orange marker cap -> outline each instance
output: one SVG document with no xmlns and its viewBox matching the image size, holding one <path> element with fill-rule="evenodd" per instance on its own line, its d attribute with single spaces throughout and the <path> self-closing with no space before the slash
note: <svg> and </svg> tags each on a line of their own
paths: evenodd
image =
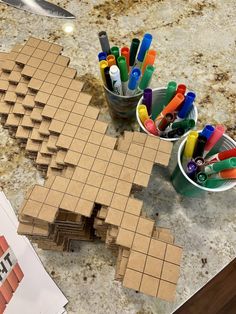
<svg viewBox="0 0 236 314">
<path fill-rule="evenodd" d="M 130 51 L 129 47 L 122 47 L 121 50 L 121 55 L 125 57 L 126 58 L 127 68 L 127 69 L 129 73 L 129 63 L 130 55 Z"/>
<path fill-rule="evenodd" d="M 151 49 L 147 51 L 142 67 L 142 74 L 144 73 L 147 65 L 153 65 L 155 61 L 156 55 L 156 51 L 153 49 Z"/>
<path fill-rule="evenodd" d="M 110 67 L 113 65 L 116 65 L 116 60 L 114 55 L 108 55 L 106 60 L 107 60 L 109 68 Z"/>
<path fill-rule="evenodd" d="M 236 179 L 236 168 L 232 168 L 234 169 L 228 169 L 220 171 L 220 177 L 226 179 Z"/>
</svg>

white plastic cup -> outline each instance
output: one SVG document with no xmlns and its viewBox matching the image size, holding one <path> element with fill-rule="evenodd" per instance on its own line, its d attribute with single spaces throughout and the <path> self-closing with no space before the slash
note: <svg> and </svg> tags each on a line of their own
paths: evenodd
<svg viewBox="0 0 236 314">
<path fill-rule="evenodd" d="M 160 87 L 162 88 L 158 88 L 152 89 L 152 106 L 159 105 L 163 103 L 165 99 L 166 92 L 166 88 L 164 87 Z M 138 108 L 138 106 L 142 104 L 143 98 L 144 97 L 141 97 L 137 105 L 136 110 L 136 118 L 140 127 L 140 131 L 143 132 L 144 132 L 150 135 L 155 136 L 146 130 L 146 129 L 143 125 L 139 117 Z M 187 116 L 186 119 L 192 119 L 195 121 L 195 125 L 197 124 L 198 114 L 197 107 L 196 107 L 193 102 L 193 107 L 192 109 Z M 178 141 L 179 138 L 183 137 L 189 133 L 190 131 L 190 130 L 181 136 L 182 137 L 176 138 L 167 138 L 161 137 L 162 140 L 169 141 Z"/>
</svg>

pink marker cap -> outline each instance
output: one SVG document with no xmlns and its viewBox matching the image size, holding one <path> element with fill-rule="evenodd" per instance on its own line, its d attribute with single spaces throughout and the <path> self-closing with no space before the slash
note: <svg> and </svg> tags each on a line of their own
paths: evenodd
<svg viewBox="0 0 236 314">
<path fill-rule="evenodd" d="M 147 119 L 144 123 L 144 125 L 147 131 L 152 134 L 155 135 L 159 135 L 159 133 L 157 129 L 153 120 L 149 119 Z"/>
<path fill-rule="evenodd" d="M 223 125 L 217 125 L 215 128 L 214 132 L 213 133 L 209 139 L 208 140 L 205 146 L 204 151 L 207 152 L 211 150 L 212 148 L 218 141 L 222 136 L 226 129 Z"/>
</svg>

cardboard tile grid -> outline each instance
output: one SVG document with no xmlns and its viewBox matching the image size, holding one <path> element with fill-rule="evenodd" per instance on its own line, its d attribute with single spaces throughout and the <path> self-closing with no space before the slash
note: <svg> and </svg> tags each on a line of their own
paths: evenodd
<svg viewBox="0 0 236 314">
<path fill-rule="evenodd" d="M 133 185 L 147 187 L 154 163 L 168 165 L 172 144 L 139 132 L 125 132 L 124 136 L 117 139 L 106 135 L 107 124 L 98 120 L 99 110 L 89 106 L 91 96 L 81 91 L 83 84 L 75 78 L 77 72 L 68 66 L 70 58 L 60 55 L 62 47 L 32 37 L 22 46 L 17 45 L 9 54 L 4 53 L 0 55 L 1 70 L 0 77 L 0 111 L 3 125 L 8 128 L 11 135 L 15 136 L 28 153 L 29 157 L 34 159 L 38 168 L 48 174 L 44 186 L 36 185 L 29 191 L 19 212 L 20 223 L 18 233 L 27 235 L 43 249 L 68 250 L 71 240 L 90 240 L 95 236 L 100 237 L 113 252 L 118 255 L 117 264 L 117 279 L 122 280 L 124 286 L 155 296 L 169 300 L 173 299 L 179 272 L 181 249 L 173 244 L 173 237 L 168 230 L 156 228 L 153 220 L 141 216 L 142 202 L 129 196 Z"/>
</svg>

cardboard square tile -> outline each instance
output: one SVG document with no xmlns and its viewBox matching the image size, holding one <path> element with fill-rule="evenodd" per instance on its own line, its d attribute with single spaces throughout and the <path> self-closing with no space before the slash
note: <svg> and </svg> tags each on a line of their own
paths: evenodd
<svg viewBox="0 0 236 314">
<path fill-rule="evenodd" d="M 145 236 L 136 233 L 134 239 L 132 247 L 132 249 L 140 252 L 143 253 L 147 254 L 149 247 L 150 241 L 150 237 Z"/>
<path fill-rule="evenodd" d="M 160 283 L 158 291 L 157 296 L 158 297 L 167 301 L 174 301 L 176 293 L 176 285 L 163 280 L 160 280 Z"/>
<path fill-rule="evenodd" d="M 156 163 L 166 166 L 168 166 L 170 157 L 170 155 L 162 152 L 158 151 L 156 155 L 155 162 Z"/>
<path fill-rule="evenodd" d="M 90 170 L 92 168 L 95 158 L 90 156 L 84 155 L 82 155 L 79 161 L 78 166 L 81 166 L 79 167 L 84 168 Z"/>
<path fill-rule="evenodd" d="M 62 131 L 62 134 L 67 136 L 74 137 L 76 133 L 77 129 L 77 127 L 73 125 L 66 123 Z"/>
<path fill-rule="evenodd" d="M 164 259 L 165 255 L 166 247 L 166 243 L 163 242 L 155 239 L 151 239 L 150 245 L 148 253 L 149 255 L 160 259 Z"/>
<path fill-rule="evenodd" d="M 123 216 L 123 212 L 112 208 L 109 208 L 108 211 L 105 221 L 106 223 L 111 224 L 116 226 L 120 226 L 121 221 Z"/>
<path fill-rule="evenodd" d="M 70 150 L 77 152 L 82 153 L 86 144 L 86 142 L 78 139 L 74 138 L 71 143 L 70 148 Z"/>
<path fill-rule="evenodd" d="M 141 213 L 141 209 L 143 205 L 143 201 L 136 199 L 132 198 L 128 198 L 128 201 L 126 206 L 125 211 L 134 215 L 135 215 L 139 216 Z"/>
<path fill-rule="evenodd" d="M 72 68 L 67 67 L 65 68 L 64 69 L 64 70 L 62 74 L 62 76 L 73 79 L 76 77 L 77 72 L 76 70 Z"/>
<path fill-rule="evenodd" d="M 160 143 L 160 139 L 157 137 L 155 137 L 148 135 L 145 143 L 145 147 L 152 148 L 150 149 L 158 150 L 159 145 Z"/>
<path fill-rule="evenodd" d="M 95 120 L 87 117 L 83 117 L 80 124 L 81 127 L 87 129 L 92 130 L 93 126 L 95 122 Z"/>
<path fill-rule="evenodd" d="M 84 169 L 77 166 L 74 171 L 72 178 L 74 180 L 81 181 L 79 182 L 86 183 L 89 173 L 90 173 L 89 170 Z"/>
<path fill-rule="evenodd" d="M 41 112 L 42 114 L 42 108 L 35 107 L 32 112 L 30 116 L 30 118 L 34 121 L 40 122 L 42 121 L 42 117 Z"/>
<path fill-rule="evenodd" d="M 99 145 L 101 145 L 102 139 L 103 139 L 103 135 L 99 133 L 92 131 L 90 134 L 89 139 L 88 137 L 88 142 Z"/>
<path fill-rule="evenodd" d="M 15 71 L 13 70 L 9 76 L 8 81 L 12 83 L 13 84 L 18 84 L 20 82 L 21 78 L 21 73 L 17 71 Z"/>
<path fill-rule="evenodd" d="M 124 211 L 128 200 L 128 198 L 122 195 L 116 194 L 114 194 L 112 199 L 111 206 L 116 209 Z"/>
<path fill-rule="evenodd" d="M 58 139 L 56 146 L 61 148 L 68 149 L 70 147 L 72 140 L 72 138 L 68 136 L 63 135 L 61 134 Z"/>
<path fill-rule="evenodd" d="M 32 37 L 30 37 L 27 41 L 27 45 L 31 46 L 36 48 L 39 44 L 40 42 L 40 40 L 36 38 Z"/>
<path fill-rule="evenodd" d="M 42 186 L 36 185 L 35 185 L 30 195 L 30 199 L 33 200 L 43 203 L 45 200 L 49 191 L 49 189 Z"/>
<path fill-rule="evenodd" d="M 39 66 L 38 68 L 45 71 L 50 71 L 53 65 L 53 63 L 46 61 L 42 61 Z"/>
<path fill-rule="evenodd" d="M 104 122 L 97 120 L 96 120 L 93 126 L 93 131 L 100 133 L 105 134 L 108 126 L 108 124 Z"/>
<path fill-rule="evenodd" d="M 71 112 L 74 106 L 75 102 L 73 101 L 68 100 L 66 99 L 62 99 L 62 100 L 59 107 L 61 107 L 59 108 L 70 112 Z"/>
<path fill-rule="evenodd" d="M 37 69 L 34 74 L 34 78 L 37 79 L 42 80 L 40 81 L 44 81 L 48 74 L 48 72 L 43 70 Z"/>
<path fill-rule="evenodd" d="M 176 284 L 178 280 L 180 272 L 180 266 L 167 262 L 164 261 L 163 269 L 162 270 L 161 279 L 171 282 Z"/>
<path fill-rule="evenodd" d="M 102 183 L 103 177 L 105 177 L 101 174 L 93 171 L 91 171 L 88 176 L 87 181 L 86 183 L 93 186 L 100 187 Z"/>
<path fill-rule="evenodd" d="M 108 176 L 104 176 L 103 181 L 101 185 L 101 189 L 102 188 L 109 191 L 114 192 L 116 187 L 117 183 L 118 180 L 115 178 Z"/>
<path fill-rule="evenodd" d="M 175 264 L 180 265 L 180 263 L 182 255 L 182 248 L 179 247 L 174 245 L 168 244 L 167 243 L 167 247 L 165 256 L 165 260 L 167 261 Z"/>
<path fill-rule="evenodd" d="M 33 77 L 33 76 L 36 71 L 36 67 L 34 67 L 30 65 L 29 66 L 29 61 L 28 64 L 24 66 L 23 70 L 21 71 L 21 75 L 24 77 L 28 78 L 28 79 Z M 33 59 L 31 63 L 32 64 L 34 64 L 34 58 L 31 59 Z"/>
<path fill-rule="evenodd" d="M 101 146 L 104 147 L 112 149 L 114 149 L 115 146 L 117 141 L 117 138 L 112 137 L 107 135 L 104 135 L 101 143 Z"/>
<path fill-rule="evenodd" d="M 17 97 L 15 93 L 13 92 L 7 91 L 4 97 L 4 101 L 11 103 L 15 103 L 17 99 Z"/>
<path fill-rule="evenodd" d="M 58 150 L 56 156 L 55 160 L 58 165 L 64 165 L 64 160 L 66 155 L 66 151 L 64 150 Z M 67 169 L 69 168 L 68 166 Z"/>
<path fill-rule="evenodd" d="M 79 92 L 73 90 L 67 89 L 67 91 L 64 97 L 69 100 L 74 101 L 76 101 L 79 95 Z"/>
<path fill-rule="evenodd" d="M 116 163 L 114 164 L 123 165 L 124 163 L 124 159 L 125 161 L 126 154 L 123 153 L 118 151 L 113 151 L 111 159 L 111 162 Z"/>
<path fill-rule="evenodd" d="M 91 217 L 93 211 L 94 203 L 90 201 L 86 200 L 80 199 L 76 207 L 75 212 L 76 212 L 82 215 L 87 217 Z"/>
<path fill-rule="evenodd" d="M 35 49 L 35 50 L 32 55 L 34 57 L 39 59 L 43 59 L 46 54 L 46 51 L 41 49 L 37 49 L 39 48 Z"/>
<path fill-rule="evenodd" d="M 65 192 L 67 188 L 70 181 L 69 179 L 59 176 L 56 176 L 51 188 L 54 190 L 62 192 Z"/>
<path fill-rule="evenodd" d="M 69 184 L 66 191 L 67 194 L 71 194 L 70 195 L 79 197 L 81 194 L 84 187 L 84 184 L 80 182 L 72 180 L 69 183 Z"/>
<path fill-rule="evenodd" d="M 99 146 L 94 144 L 90 143 L 87 142 L 84 148 L 83 154 L 94 157 L 96 157 L 97 153 L 99 149 Z"/>
<path fill-rule="evenodd" d="M 156 154 L 157 151 L 153 149 L 146 147 L 144 147 L 142 154 L 142 155 L 141 159 L 145 159 L 150 161 L 153 162 L 154 162 Z"/>
<path fill-rule="evenodd" d="M 44 92 L 40 91 L 39 90 L 35 97 L 35 102 L 41 104 L 45 105 L 46 104 L 48 100 L 50 95 Z M 27 94 L 26 98 L 28 96 Z"/>
<path fill-rule="evenodd" d="M 57 83 L 57 85 L 68 89 L 71 84 L 72 80 L 72 79 L 67 78 L 62 76 L 62 78 L 61 76 Z"/>
<path fill-rule="evenodd" d="M 138 271 L 142 273 L 144 270 L 144 268 L 146 260 L 146 254 L 143 254 L 139 252 L 133 251 L 131 250 L 128 261 L 127 267 L 134 270 Z"/>
<path fill-rule="evenodd" d="M 2 63 L 1 67 L 4 72 L 10 72 L 14 69 L 15 63 L 13 60 L 6 60 Z"/>
<path fill-rule="evenodd" d="M 140 292 L 142 292 L 148 295 L 150 295 L 156 297 L 159 285 L 160 280 L 156 278 L 144 274 L 142 278 L 141 284 L 140 287 Z"/>
<path fill-rule="evenodd" d="M 32 132 L 28 129 L 21 126 L 19 126 L 16 133 L 16 138 L 24 139 L 28 139 L 30 135 L 30 132 Z"/>
<path fill-rule="evenodd" d="M 100 189 L 97 195 L 96 199 L 96 203 L 101 204 L 106 206 L 110 206 L 113 194 L 112 192 L 106 190 Z"/>
<path fill-rule="evenodd" d="M 79 115 L 83 116 L 87 108 L 87 106 L 79 103 L 80 102 L 74 102 L 74 105 L 72 111 L 74 113 L 81 114 Z"/>
<path fill-rule="evenodd" d="M 138 291 L 140 287 L 142 275 L 142 273 L 132 270 L 127 268 L 124 277 L 123 282 L 123 286 L 126 286 L 124 287 L 129 288 Z"/>
<path fill-rule="evenodd" d="M 25 111 L 25 109 L 22 104 L 23 103 L 21 103 L 17 101 L 14 106 L 12 112 L 13 113 L 19 115 L 24 115 Z"/>
<path fill-rule="evenodd" d="M 138 222 L 138 216 L 134 216 L 134 215 L 128 213 L 124 213 L 123 218 L 121 223 L 121 227 L 124 229 L 125 229 L 135 232 Z"/>
<path fill-rule="evenodd" d="M 75 152 L 71 151 L 67 151 L 64 161 L 64 163 L 76 166 L 78 163 L 80 159 L 81 155 L 80 153 Z"/>
<path fill-rule="evenodd" d="M 57 54 L 49 52 L 47 52 L 44 58 L 44 60 L 49 62 L 54 63 L 56 60 L 58 56 Z"/>
<path fill-rule="evenodd" d="M 53 119 L 50 124 L 49 127 L 49 131 L 53 133 L 60 134 L 62 131 L 65 124 L 64 122 L 55 120 Z"/>
<path fill-rule="evenodd" d="M 85 116 L 93 119 L 97 119 L 98 116 L 100 111 L 99 109 L 89 106 L 88 106 L 85 112 Z"/>
<path fill-rule="evenodd" d="M 132 156 L 128 155 L 127 155 L 125 159 L 124 166 L 125 166 L 132 169 L 136 170 L 138 167 L 138 166 L 140 159 L 137 157 Z"/>
<path fill-rule="evenodd" d="M 164 152 L 165 153 L 170 154 L 172 150 L 173 144 L 172 142 L 164 141 L 165 140 L 160 140 L 159 147 L 158 146 L 158 151 Z"/>
<path fill-rule="evenodd" d="M 65 56 L 59 55 L 56 60 L 55 63 L 60 65 L 66 67 L 69 65 L 70 60 L 69 58 Z"/>
<path fill-rule="evenodd" d="M 35 71 L 37 67 L 38 69 L 39 64 L 40 66 L 41 60 L 38 58 L 34 57 L 30 57 L 25 67 L 29 66 L 35 68 Z"/>
<path fill-rule="evenodd" d="M 30 118 L 30 117 L 31 116 L 25 115 L 22 120 L 21 123 L 21 125 L 25 127 L 32 128 L 34 127 L 34 124 Z"/>
<path fill-rule="evenodd" d="M 50 190 L 47 195 L 45 202 L 47 204 L 52 206 L 59 207 L 60 204 L 63 197 L 63 193 L 58 191 Z"/>
<path fill-rule="evenodd" d="M 47 42 L 48 41 L 41 40 L 38 45 L 37 48 L 37 49 L 41 49 L 46 51 L 49 50 L 50 46 L 51 48 L 51 43 Z"/>
<path fill-rule="evenodd" d="M 58 108 L 62 100 L 62 98 L 54 95 L 50 95 L 49 99 L 47 103 L 49 105 L 53 107 L 54 107 Z"/>
<path fill-rule="evenodd" d="M 10 103 L 8 103 L 1 101 L 0 104 L 0 114 L 7 115 L 9 114 L 12 108 L 9 104 Z"/>
<path fill-rule="evenodd" d="M 65 67 L 62 66 L 57 64 L 53 64 L 53 65 L 50 72 L 54 74 L 61 75 L 62 75 L 63 71 L 64 71 Z"/>
<path fill-rule="evenodd" d="M 122 138 L 119 138 L 118 143 L 118 145 L 117 150 L 122 152 L 127 153 L 129 149 L 131 143 L 127 141 Z"/>
<path fill-rule="evenodd" d="M 111 157 L 111 155 L 113 151 L 111 149 L 103 147 L 100 147 L 97 154 L 97 158 L 107 161 L 109 161 Z"/>
<path fill-rule="evenodd" d="M 162 269 L 163 265 L 163 260 L 158 259 L 150 256 L 147 256 L 144 272 L 145 274 L 150 275 L 154 277 L 161 278 Z"/>
<path fill-rule="evenodd" d="M 56 113 L 55 114 L 54 119 L 57 119 L 55 120 L 66 122 L 69 116 L 69 111 L 68 111 L 61 109 L 57 109 Z M 74 130 L 74 126 L 70 125 L 73 130 Z M 75 134 L 74 132 L 74 134 L 73 137 Z M 68 128 L 67 129 L 68 131 Z"/>
<path fill-rule="evenodd" d="M 15 92 L 17 95 L 25 96 L 27 94 L 28 90 L 28 86 L 25 84 L 20 82 L 16 87 Z"/>
<path fill-rule="evenodd" d="M 79 95 L 78 99 L 77 100 L 78 102 L 85 105 L 89 105 L 90 101 L 92 97 L 91 95 L 83 92 L 82 91 Z"/>
<path fill-rule="evenodd" d="M 64 194 L 62 201 L 60 205 L 60 208 L 68 211 L 73 211 L 71 212 L 75 211 L 76 206 L 78 202 L 78 197 L 67 194 Z"/>
<path fill-rule="evenodd" d="M 83 87 L 84 83 L 76 79 L 74 79 L 71 81 L 70 88 L 71 89 L 77 91 L 81 91 Z"/>
<path fill-rule="evenodd" d="M 137 171 L 137 172 L 134 179 L 134 183 L 140 186 L 147 187 L 148 185 L 149 180 L 150 176 L 150 175 Z"/>
<path fill-rule="evenodd" d="M 149 218 L 140 217 L 139 220 L 136 232 L 144 235 L 149 236 L 151 237 L 153 232 L 154 224 L 155 224 L 154 220 L 148 219 Z"/>
<path fill-rule="evenodd" d="M 48 76 L 45 78 L 45 82 L 47 82 L 55 85 L 57 84 L 60 77 L 60 75 L 50 72 L 46 75 Z"/>
<path fill-rule="evenodd" d="M 38 219 L 49 222 L 49 223 L 53 223 L 56 217 L 58 210 L 58 208 L 56 207 L 45 204 L 43 204 L 41 209 L 38 215 Z"/>
<path fill-rule="evenodd" d="M 135 170 L 125 167 L 123 167 L 121 172 L 120 175 L 120 179 L 131 183 L 135 180 L 134 179 L 136 172 Z"/>
<path fill-rule="evenodd" d="M 41 92 L 44 92 L 48 94 L 51 94 L 53 90 L 55 85 L 52 83 L 47 82 L 43 82 L 43 83 L 40 89 Z"/>
<path fill-rule="evenodd" d="M 96 158 L 92 167 L 92 170 L 97 172 L 101 174 L 105 174 L 106 173 L 107 165 L 108 167 L 108 162 L 103 160 L 97 159 Z"/>
<path fill-rule="evenodd" d="M 42 116 L 48 118 L 53 118 L 57 110 L 55 107 L 52 107 L 48 105 L 46 105 L 43 110 L 42 112 Z"/>
<path fill-rule="evenodd" d="M 131 248 L 133 242 L 134 236 L 134 232 L 121 228 L 119 228 L 118 234 L 116 240 L 116 244 L 117 244 L 124 247 Z"/>
<path fill-rule="evenodd" d="M 129 196 L 132 186 L 132 184 L 128 182 L 120 180 L 119 180 L 116 187 L 115 192 L 122 195 L 127 196 Z"/>
<path fill-rule="evenodd" d="M 37 217 L 39 212 L 40 212 L 41 206 L 42 208 L 42 204 L 43 203 L 32 200 L 27 200 L 27 201 L 23 209 L 22 213 L 25 215 L 27 215 L 33 217 Z"/>
<path fill-rule="evenodd" d="M 114 164 L 110 162 L 108 165 L 106 172 L 106 174 L 110 176 L 115 178 L 119 178 L 121 172 L 122 166 L 115 164 Z"/>
<path fill-rule="evenodd" d="M 130 155 L 137 157 L 141 157 L 143 149 L 143 145 L 142 147 L 141 145 L 132 143 L 130 146 L 128 153 Z"/>
<path fill-rule="evenodd" d="M 94 202 L 95 200 L 99 189 L 97 187 L 91 186 L 86 184 L 84 187 L 83 192 L 82 190 L 81 198 L 84 199 Z"/>
<path fill-rule="evenodd" d="M 64 97 L 67 90 L 68 89 L 57 85 L 56 85 L 52 93 L 52 94 L 56 96 L 64 98 L 62 97 Z"/>
<path fill-rule="evenodd" d="M 135 144 L 136 143 L 143 145 L 145 144 L 147 137 L 148 136 L 144 133 L 140 133 L 142 132 L 135 131 L 134 133 L 133 131 L 133 136 L 132 140 Z"/>
<path fill-rule="evenodd" d="M 147 160 L 141 159 L 139 163 L 138 170 L 139 171 L 143 172 L 150 175 L 152 171 L 153 166 L 153 162 Z"/>
<path fill-rule="evenodd" d="M 63 49 L 63 47 L 57 44 L 53 44 L 55 43 L 51 44 L 50 49 L 49 47 L 49 51 L 55 53 L 55 54 L 59 54 Z"/>
<path fill-rule="evenodd" d="M 40 80 L 33 78 L 31 78 L 30 83 L 29 81 L 28 88 L 29 88 L 35 91 L 38 91 L 42 85 L 43 82 Z"/>
<path fill-rule="evenodd" d="M 9 86 L 9 82 L 4 80 L 0 80 L 0 91 L 3 92 L 7 91 Z"/>
</svg>

